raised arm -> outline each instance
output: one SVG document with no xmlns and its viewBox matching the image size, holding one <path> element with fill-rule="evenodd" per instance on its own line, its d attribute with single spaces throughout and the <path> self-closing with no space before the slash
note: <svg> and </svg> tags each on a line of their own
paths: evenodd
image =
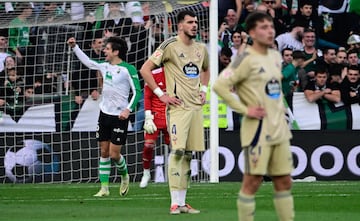
<svg viewBox="0 0 360 221">
<path fill-rule="evenodd" d="M 100 64 L 90 59 L 79 47 L 76 43 L 76 41 L 74 37 L 72 37 L 68 39 L 67 43 L 72 49 L 80 61 L 86 66 L 90 69 L 95 70 L 100 70 Z"/>
</svg>

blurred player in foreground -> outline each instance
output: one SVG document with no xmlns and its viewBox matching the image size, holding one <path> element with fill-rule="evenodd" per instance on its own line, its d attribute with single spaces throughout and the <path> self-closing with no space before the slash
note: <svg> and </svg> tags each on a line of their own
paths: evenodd
<svg viewBox="0 0 360 221">
<path fill-rule="evenodd" d="M 243 115 L 241 130 L 241 142 L 244 154 L 245 168 L 242 184 L 237 200 L 238 213 L 239 221 L 253 221 L 255 212 L 255 195 L 261 185 L 264 175 L 271 176 L 274 188 L 273 202 L 280 221 L 294 221 L 294 204 L 291 192 L 292 181 L 290 175 L 293 168 L 292 155 L 290 149 L 290 140 L 292 136 L 285 118 L 285 110 L 281 85 L 281 57 L 278 52 L 269 48 L 273 45 L 275 33 L 272 17 L 262 12 L 255 12 L 247 16 L 246 25 L 249 34 L 253 41 L 253 45 L 247 47 L 243 53 L 236 57 L 232 63 L 222 72 L 214 84 L 213 89 L 233 110 Z M 230 92 L 230 88 L 235 88 L 235 92 L 241 100 L 236 99 Z"/>
</svg>

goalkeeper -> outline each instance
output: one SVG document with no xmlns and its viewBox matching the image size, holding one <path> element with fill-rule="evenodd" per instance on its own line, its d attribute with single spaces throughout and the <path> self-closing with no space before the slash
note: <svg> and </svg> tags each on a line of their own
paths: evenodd
<svg viewBox="0 0 360 221">
<path fill-rule="evenodd" d="M 142 155 L 143 159 L 143 175 L 140 184 L 140 188 L 146 188 L 151 178 L 150 171 L 151 162 L 153 158 L 153 153 L 156 142 L 161 130 L 164 137 L 166 149 L 170 142 L 169 138 L 169 134 L 167 130 L 166 117 L 166 104 L 161 101 L 154 93 L 146 83 L 144 89 L 145 122 L 144 125 L 145 134 L 144 136 L 145 140 L 144 147 Z M 156 83 L 162 91 L 166 92 L 166 86 L 165 82 L 164 69 L 161 67 L 152 71 L 153 76 Z"/>
</svg>

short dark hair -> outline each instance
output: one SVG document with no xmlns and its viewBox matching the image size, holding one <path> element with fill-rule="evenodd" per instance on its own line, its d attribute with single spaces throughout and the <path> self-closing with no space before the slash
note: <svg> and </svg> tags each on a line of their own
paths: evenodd
<svg viewBox="0 0 360 221">
<path fill-rule="evenodd" d="M 257 22 L 266 20 L 271 21 L 273 22 L 273 18 L 270 15 L 263 12 L 257 11 L 255 11 L 248 15 L 245 21 L 246 25 L 246 32 L 249 32 L 249 30 L 253 30 L 257 26 Z"/>
<path fill-rule="evenodd" d="M 347 55 L 353 54 L 355 54 L 353 53 L 358 54 L 358 49 L 354 48 L 350 49 L 347 53 Z"/>
<path fill-rule="evenodd" d="M 228 47 L 223 47 L 220 52 L 220 55 L 225 55 L 227 57 L 231 57 L 233 55 L 232 50 Z"/>
<path fill-rule="evenodd" d="M 124 60 L 126 59 L 126 55 L 128 50 L 127 42 L 123 39 L 119 37 L 110 37 L 106 40 L 106 44 L 111 44 L 112 49 L 113 51 L 118 50 L 119 52 L 119 59 L 120 57 L 123 61 Z"/>
<path fill-rule="evenodd" d="M 187 15 L 191 17 L 196 17 L 196 14 L 194 12 L 186 10 L 182 11 L 180 11 L 177 15 L 177 22 L 179 23 L 183 21 Z"/>
<path fill-rule="evenodd" d="M 303 51 L 299 50 L 295 50 L 294 52 L 293 50 L 293 59 L 301 59 L 305 60 L 306 58 L 305 53 Z"/>
<path fill-rule="evenodd" d="M 351 70 L 360 71 L 359 68 L 359 66 L 357 65 L 350 65 L 348 68 L 348 70 Z"/>
<path fill-rule="evenodd" d="M 282 48 L 281 55 L 284 56 L 284 52 L 287 51 L 293 51 L 293 49 L 288 47 L 287 47 L 283 49 Z"/>
<path fill-rule="evenodd" d="M 306 33 L 314 33 L 316 35 L 315 29 L 308 27 L 305 28 L 303 33 L 305 34 Z"/>
</svg>

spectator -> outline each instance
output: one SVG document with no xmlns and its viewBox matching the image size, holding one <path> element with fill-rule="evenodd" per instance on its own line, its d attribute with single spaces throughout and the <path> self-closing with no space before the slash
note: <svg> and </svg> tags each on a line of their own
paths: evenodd
<svg viewBox="0 0 360 221">
<path fill-rule="evenodd" d="M 282 67 L 282 76 L 283 74 L 282 83 L 282 89 L 284 96 L 288 103 L 292 103 L 291 102 L 290 98 L 292 97 L 292 93 L 298 91 L 299 81 L 298 73 L 297 73 L 300 67 L 301 67 L 305 60 L 305 54 L 301 51 L 297 50 L 292 52 L 292 57 L 288 58 L 287 57 L 287 61 L 288 61 L 292 58 L 290 63 L 289 63 Z M 289 51 L 284 51 L 283 54 L 289 53 Z"/>
<path fill-rule="evenodd" d="M 278 45 L 278 49 L 280 52 L 285 48 L 290 48 L 294 50 L 301 50 L 303 47 L 301 40 L 303 36 L 304 31 L 304 27 L 307 25 L 304 22 L 296 21 L 292 24 L 292 28 L 290 32 L 285 33 L 281 34 L 275 38 L 276 41 Z"/>
<path fill-rule="evenodd" d="M 327 72 L 328 72 L 332 65 L 336 63 L 336 50 L 333 48 L 325 48 L 323 51 L 323 56 L 317 59 L 316 62 L 317 66 L 323 66 L 325 67 Z"/>
<path fill-rule="evenodd" d="M 17 71 L 15 66 L 4 69 L 6 70 L 5 71 L 6 75 L 3 85 L 1 85 L 2 89 L 0 87 L 0 90 L 3 90 L 2 94 L 4 95 L 3 100 L 6 102 L 3 104 L 5 107 L 5 113 L 9 115 L 17 122 L 21 117 L 25 110 L 24 99 L 23 94 L 24 96 L 24 82 L 22 78 L 17 74 Z"/>
<path fill-rule="evenodd" d="M 318 69 L 315 74 L 315 80 L 313 81 L 308 82 L 308 83 L 304 91 L 304 94 L 309 103 L 317 102 L 321 102 L 323 100 L 321 99 L 335 103 L 340 102 L 341 98 L 340 91 L 338 85 L 328 83 L 328 74 L 325 67 L 319 66 Z"/>
<path fill-rule="evenodd" d="M 131 24 L 129 32 L 129 43 L 131 44 L 127 59 L 128 63 L 133 65 L 139 70 L 145 61 L 147 57 L 148 49 L 148 42 L 149 34 L 147 26 L 145 26 L 143 18 L 143 13 L 142 8 L 140 2 L 136 1 L 131 1 L 126 3 L 125 7 L 127 15 L 131 18 Z M 138 103 L 137 111 L 135 113 L 135 117 L 134 130 L 138 131 L 142 129 L 145 115 L 144 114 L 144 96 L 142 91 L 141 97 Z M 140 75 L 140 83 L 143 92 L 144 83 Z"/>
<path fill-rule="evenodd" d="M 32 14 L 32 4 L 23 2 L 17 6 L 17 11 L 21 12 L 17 17 L 12 20 L 9 25 L 12 28 L 9 28 L 9 47 L 22 62 L 26 65 L 35 65 L 34 60 L 35 52 L 33 47 L 31 47 L 30 36 L 30 25 L 27 20 Z M 28 70 L 33 71 L 31 68 Z"/>
<path fill-rule="evenodd" d="M 10 56 L 10 55 L 7 50 L 8 50 L 8 36 L 7 29 L 1 29 L 0 32 L 0 72 L 4 70 L 4 62 L 6 57 Z"/>
<path fill-rule="evenodd" d="M 229 9 L 231 9 L 235 11 L 236 18 L 235 23 L 238 23 L 241 16 L 242 10 L 242 0 L 229 0 L 225 1 L 218 1 L 218 20 L 220 23 L 227 14 Z"/>
<path fill-rule="evenodd" d="M 223 46 L 231 47 L 232 42 L 231 41 L 231 33 L 236 30 L 238 29 L 242 29 L 242 27 L 238 25 L 237 21 L 238 21 L 235 10 L 231 9 L 229 9 L 226 16 L 225 17 L 221 22 L 220 25 L 218 32 L 218 36 L 220 41 L 221 41 Z"/>
<path fill-rule="evenodd" d="M 337 51 L 336 56 L 336 63 L 341 64 L 343 64 L 345 67 L 348 63 L 347 56 L 347 53 L 345 49 L 342 50 L 340 47 Z"/>
<path fill-rule="evenodd" d="M 357 103 L 360 104 L 360 82 L 359 67 L 357 66 L 352 65 L 348 67 L 348 69 L 347 74 L 343 81 L 342 81 L 340 86 L 341 94 L 341 100 L 342 100 L 344 104 L 348 105 Z"/>
<path fill-rule="evenodd" d="M 347 58 L 349 66 L 350 65 L 357 65 L 359 64 L 358 49 L 354 48 L 350 50 L 349 50 L 347 54 Z"/>
<path fill-rule="evenodd" d="M 285 48 L 281 51 L 282 57 L 282 66 L 283 68 L 292 62 L 293 58 L 293 50 L 290 48 Z"/>
<path fill-rule="evenodd" d="M 129 34 L 131 22 L 131 18 L 124 18 L 123 4 L 121 3 L 115 2 L 111 2 L 104 5 L 104 16 L 105 20 L 101 22 L 100 27 L 101 29 L 105 29 L 105 32 L 110 32 L 117 36 L 119 36 L 123 38 L 127 37 Z M 105 11 L 109 11 L 106 14 Z"/>
<path fill-rule="evenodd" d="M 102 77 L 98 70 L 92 70 L 88 68 L 88 67 L 81 63 L 79 72 L 72 74 L 72 81 L 71 83 L 75 91 L 75 101 L 78 105 L 82 105 L 84 101 L 89 95 L 94 100 L 98 99 L 100 95 L 98 88 L 100 84 L 98 79 Z M 93 60 L 100 62 L 104 60 L 105 56 L 103 52 L 103 47 L 104 43 L 103 38 L 103 33 L 100 29 L 94 32 L 93 39 L 91 43 L 91 49 L 85 53 L 86 55 Z"/>
<path fill-rule="evenodd" d="M 245 49 L 248 41 L 248 35 L 243 31 L 237 30 L 233 32 L 231 36 L 232 45 L 231 49 L 232 53 L 232 57 L 231 59 L 232 61 L 237 55 L 242 53 Z"/>
<path fill-rule="evenodd" d="M 302 65 L 303 69 L 299 71 L 300 86 L 301 90 L 304 90 L 308 82 L 314 79 L 316 67 L 316 60 L 319 53 L 315 46 L 315 41 L 316 35 L 314 30 L 306 28 L 304 31 L 302 42 L 304 46 L 303 50 L 305 55 L 305 61 Z"/>
<path fill-rule="evenodd" d="M 329 79 L 328 80 L 330 84 L 339 84 L 341 83 L 343 79 L 343 75 L 342 72 L 344 68 L 342 64 L 334 63 L 336 64 L 331 65 L 328 71 L 329 75 Z"/>
<path fill-rule="evenodd" d="M 223 47 L 220 52 L 219 59 L 219 72 L 223 70 L 224 68 L 228 66 L 228 65 L 231 61 L 231 58 L 233 54 L 232 55 L 232 51 L 231 49 L 227 47 Z"/>
<path fill-rule="evenodd" d="M 347 44 L 349 47 L 348 51 L 349 50 L 354 49 L 359 49 L 360 47 L 360 36 L 356 34 L 352 34 L 347 40 Z"/>
</svg>

